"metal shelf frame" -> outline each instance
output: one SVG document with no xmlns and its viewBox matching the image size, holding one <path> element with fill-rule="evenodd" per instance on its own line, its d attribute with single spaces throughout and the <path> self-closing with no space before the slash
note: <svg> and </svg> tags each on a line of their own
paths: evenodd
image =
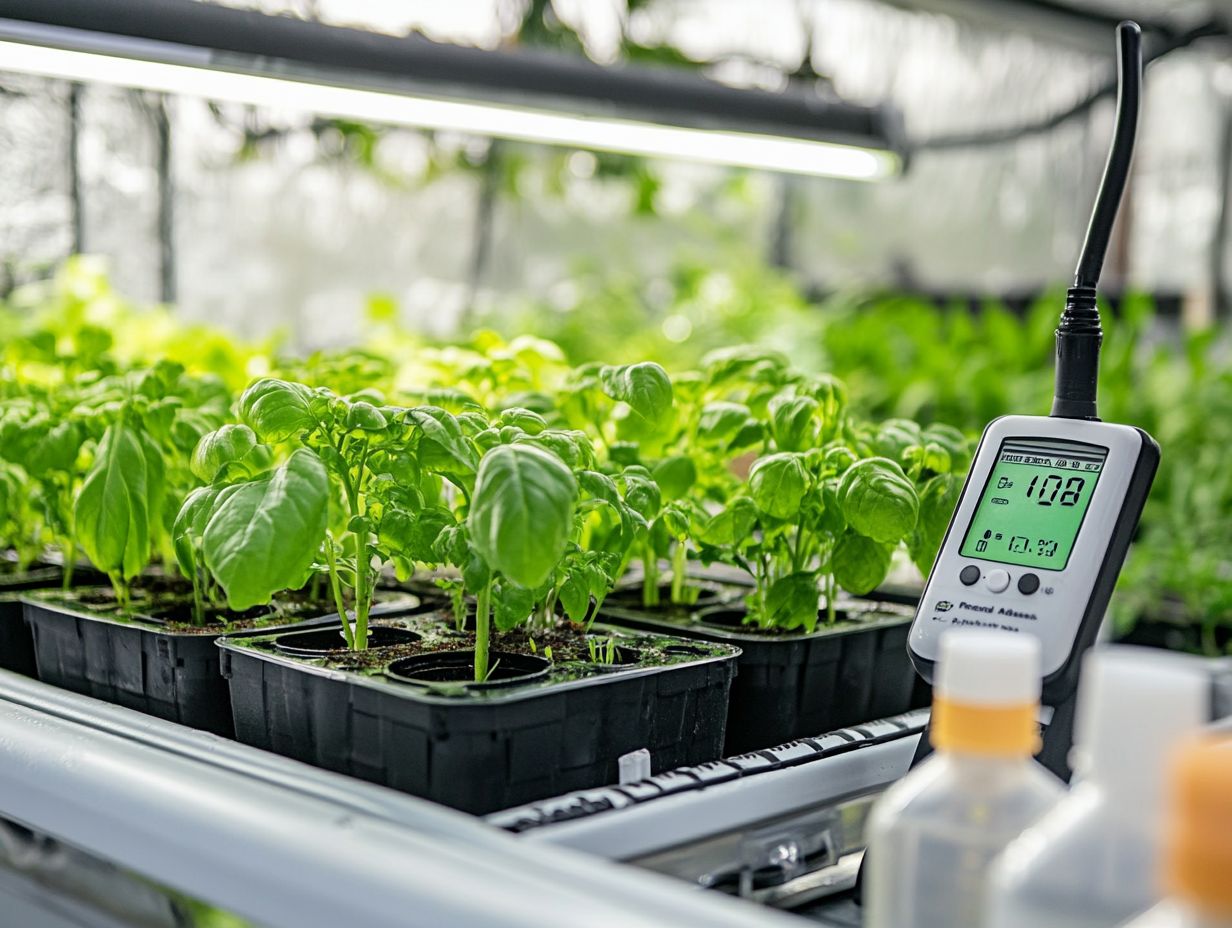
<svg viewBox="0 0 1232 928">
<path fill-rule="evenodd" d="M 346 923 L 373 928 L 484 925 L 574 928 L 601 912 L 607 921 L 623 925 L 740 928 L 791 924 L 776 913 L 695 890 L 660 876 L 558 848 L 532 846 L 461 813 L 94 700 L 0 671 L 0 815 L 117 865 L 270 928 L 335 928 Z"/>
</svg>

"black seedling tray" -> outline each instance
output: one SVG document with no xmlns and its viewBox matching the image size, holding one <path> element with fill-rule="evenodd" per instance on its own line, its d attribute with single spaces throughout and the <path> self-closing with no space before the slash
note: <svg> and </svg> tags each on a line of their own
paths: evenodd
<svg viewBox="0 0 1232 928">
<path fill-rule="evenodd" d="M 739 624 L 745 608 L 739 602 L 674 616 L 603 607 L 601 617 L 612 624 L 738 646 L 742 650 L 729 708 L 725 755 L 739 754 L 897 714 L 922 704 L 928 692 L 916 685 L 917 677 L 907 654 L 907 637 L 914 612 L 909 607 L 844 599 L 833 627 L 822 624 L 813 632 L 768 632 Z"/>
<path fill-rule="evenodd" d="M 219 651 L 214 642 L 220 631 L 172 629 L 153 617 L 136 614 L 125 616 L 66 601 L 62 591 L 23 595 L 24 619 L 32 635 L 38 676 L 43 682 L 205 731 L 230 737 L 234 735 L 229 690 L 220 670 Z M 288 613 L 284 622 L 273 616 L 263 631 L 294 630 L 338 623 L 337 613 L 300 618 Z M 374 615 L 416 607 L 419 601 L 408 595 L 374 607 Z M 220 634 L 224 635 L 252 635 L 254 629 L 249 628 Z M 149 612 L 158 612 L 155 599 Z"/>
<path fill-rule="evenodd" d="M 0 575 L 0 668 L 16 672 L 29 677 L 37 677 L 33 642 L 29 629 L 24 622 L 21 592 L 59 586 L 62 581 L 62 573 L 59 567 L 47 565 L 35 567 L 25 572 Z"/>
<path fill-rule="evenodd" d="M 10 670 L 32 678 L 38 678 L 32 635 L 24 620 L 24 611 L 21 599 L 22 594 L 29 591 L 61 587 L 63 583 L 63 569 L 59 564 L 39 563 L 22 572 L 0 573 L 0 669 Z M 79 566 L 74 571 L 73 586 L 95 584 L 105 580 L 98 572 L 89 567 Z"/>
<path fill-rule="evenodd" d="M 498 670 L 514 661 L 527 663 L 526 676 L 484 684 L 448 683 L 425 685 L 390 678 L 405 665 L 397 647 L 370 653 L 364 670 L 338 670 L 341 661 L 276 651 L 273 636 L 219 639 L 225 676 L 230 681 L 237 739 L 245 743 L 426 798 L 468 812 L 480 814 L 574 790 L 618 782 L 620 756 L 646 747 L 655 772 L 717 759 L 722 751 L 729 694 L 739 648 L 597 627 L 591 633 L 617 636 L 623 659 L 640 661 L 603 667 L 583 661 L 546 662 L 528 655 L 493 656 Z M 419 635 L 428 663 L 452 660 L 446 651 L 471 647 L 468 638 L 453 630 L 447 616 L 441 613 L 395 619 L 389 623 Z M 470 662 L 456 659 L 460 672 L 464 676 Z"/>
</svg>

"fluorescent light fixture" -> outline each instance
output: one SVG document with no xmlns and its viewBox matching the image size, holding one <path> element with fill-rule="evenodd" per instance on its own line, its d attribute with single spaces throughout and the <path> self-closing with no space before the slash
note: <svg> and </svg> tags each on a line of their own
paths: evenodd
<svg viewBox="0 0 1232 928">
<path fill-rule="evenodd" d="M 381 91 L 221 69 L 212 64 L 192 65 L 10 41 L 0 41 L 0 70 L 82 82 L 92 82 L 239 103 L 432 130 L 449 130 L 523 142 L 541 143 L 614 153 L 872 182 L 893 175 L 902 168 L 895 152 L 820 140 L 718 129 L 694 128 L 493 103 Z"/>
</svg>

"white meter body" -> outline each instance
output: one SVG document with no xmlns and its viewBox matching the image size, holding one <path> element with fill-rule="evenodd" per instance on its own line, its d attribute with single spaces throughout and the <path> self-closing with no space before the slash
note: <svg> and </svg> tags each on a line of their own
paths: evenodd
<svg viewBox="0 0 1232 928">
<path fill-rule="evenodd" d="M 995 628 L 1034 636 L 1040 641 L 1045 703 L 1067 698 L 1076 686 L 1081 655 L 1094 641 L 1159 462 L 1159 448 L 1149 435 L 1134 427 L 1089 420 L 1011 415 L 992 422 L 984 432 L 969 475 L 924 592 L 909 637 L 909 652 L 918 671 L 930 682 L 942 632 L 955 627 Z"/>
</svg>

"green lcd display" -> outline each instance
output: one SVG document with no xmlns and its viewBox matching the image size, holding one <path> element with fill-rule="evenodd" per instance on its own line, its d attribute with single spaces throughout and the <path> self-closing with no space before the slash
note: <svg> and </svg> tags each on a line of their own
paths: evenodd
<svg viewBox="0 0 1232 928">
<path fill-rule="evenodd" d="M 1042 440 L 1007 439 L 1002 445 L 960 549 L 961 556 L 1039 569 L 1062 570 L 1066 566 L 1107 456 L 1107 448 L 1084 443 Z"/>
</svg>

